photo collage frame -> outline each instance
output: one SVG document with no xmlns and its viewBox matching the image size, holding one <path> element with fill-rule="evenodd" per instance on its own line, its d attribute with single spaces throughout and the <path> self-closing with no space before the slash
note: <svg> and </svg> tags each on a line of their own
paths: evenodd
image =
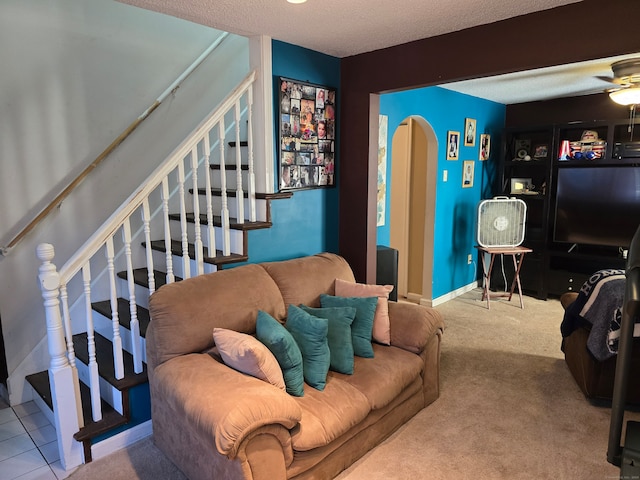
<svg viewBox="0 0 640 480">
<path fill-rule="evenodd" d="M 335 136 L 337 131 L 336 124 L 336 89 L 281 77 L 278 80 L 279 102 L 279 162 L 278 175 L 279 187 L 281 191 L 335 186 Z"/>
</svg>

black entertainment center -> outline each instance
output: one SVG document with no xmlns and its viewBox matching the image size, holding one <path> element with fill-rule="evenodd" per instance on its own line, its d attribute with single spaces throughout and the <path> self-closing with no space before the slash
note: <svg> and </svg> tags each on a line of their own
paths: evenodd
<svg viewBox="0 0 640 480">
<path fill-rule="evenodd" d="M 500 166 L 500 182 L 495 195 L 506 195 L 524 200 L 527 206 L 527 218 L 524 245 L 534 250 L 522 265 L 521 278 L 523 291 L 545 300 L 549 295 L 558 296 L 567 291 L 578 290 L 590 275 L 601 268 L 625 268 L 626 252 L 640 221 L 640 128 L 636 129 L 635 142 L 628 118 L 611 120 L 560 123 L 538 127 L 509 127 L 503 132 Z M 503 274 L 500 268 L 495 269 L 491 280 L 493 288 L 502 289 L 504 280 L 510 278 L 512 267 L 505 261 Z"/>
</svg>

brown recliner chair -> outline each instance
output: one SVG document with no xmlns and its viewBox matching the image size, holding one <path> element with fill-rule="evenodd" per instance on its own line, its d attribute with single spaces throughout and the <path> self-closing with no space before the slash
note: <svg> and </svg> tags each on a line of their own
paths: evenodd
<svg viewBox="0 0 640 480">
<path fill-rule="evenodd" d="M 590 330 L 587 326 L 582 326 L 563 339 L 562 344 L 562 350 L 565 355 L 565 359 L 570 371 L 586 398 L 596 403 L 609 403 L 612 398 L 617 356 L 612 357 L 604 361 L 599 361 L 588 351 L 587 342 Z M 633 351 L 630 369 L 630 377 L 627 394 L 627 403 L 640 404 L 640 338 L 636 337 L 633 341 Z M 565 310 L 576 300 L 578 293 L 574 292 L 567 292 L 560 297 L 560 302 Z"/>
</svg>

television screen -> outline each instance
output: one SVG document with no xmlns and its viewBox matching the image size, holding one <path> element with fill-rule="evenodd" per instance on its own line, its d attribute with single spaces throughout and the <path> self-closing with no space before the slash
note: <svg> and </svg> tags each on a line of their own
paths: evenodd
<svg viewBox="0 0 640 480">
<path fill-rule="evenodd" d="M 554 241 L 571 243 L 620 247 L 628 248 L 632 238 L 640 223 L 640 167 L 628 166 L 606 166 L 608 167 L 558 168 L 556 206 L 554 232 Z"/>
</svg>

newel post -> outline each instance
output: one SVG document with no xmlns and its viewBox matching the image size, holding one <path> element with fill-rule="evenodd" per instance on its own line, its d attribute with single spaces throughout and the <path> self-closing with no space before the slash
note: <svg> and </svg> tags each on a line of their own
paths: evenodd
<svg viewBox="0 0 640 480">
<path fill-rule="evenodd" d="M 39 244 L 36 251 L 37 256 L 42 262 L 39 271 L 39 278 L 44 304 L 46 318 L 48 345 L 50 360 L 48 371 L 58 444 L 61 462 L 64 469 L 68 470 L 83 463 L 83 451 L 82 444 L 73 439 L 73 435 L 79 430 L 78 415 L 78 405 L 76 397 L 76 389 L 73 371 L 67 359 L 63 325 L 60 310 L 59 292 L 60 278 L 55 266 L 52 262 L 54 255 L 54 247 L 49 244 Z"/>
</svg>

